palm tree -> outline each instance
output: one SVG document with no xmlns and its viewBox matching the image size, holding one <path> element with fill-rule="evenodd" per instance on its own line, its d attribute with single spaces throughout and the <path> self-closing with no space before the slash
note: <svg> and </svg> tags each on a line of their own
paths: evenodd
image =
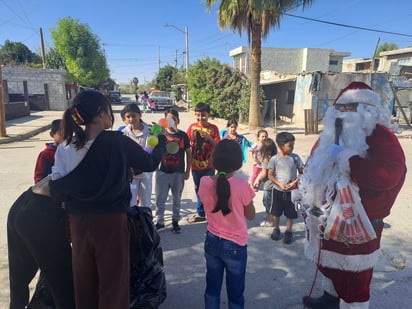
<svg viewBox="0 0 412 309">
<path fill-rule="evenodd" d="M 249 77 L 251 86 L 251 90 L 249 112 L 249 129 L 257 129 L 260 125 L 260 83 L 261 61 L 261 40 L 267 37 L 272 27 L 280 27 L 280 20 L 284 13 L 289 10 L 294 9 L 301 5 L 304 7 L 312 4 L 313 0 L 221 0 L 218 11 L 218 19 L 219 25 L 222 30 L 227 28 L 238 31 L 240 36 L 243 30 L 247 32 L 249 44 L 251 43 L 251 68 Z M 216 0 L 203 0 L 206 4 L 208 12 L 214 3 L 219 2 Z"/>
<path fill-rule="evenodd" d="M 132 81 L 131 82 L 132 86 L 133 84 L 134 92 L 136 92 L 139 81 L 137 77 L 134 77 Z"/>
</svg>

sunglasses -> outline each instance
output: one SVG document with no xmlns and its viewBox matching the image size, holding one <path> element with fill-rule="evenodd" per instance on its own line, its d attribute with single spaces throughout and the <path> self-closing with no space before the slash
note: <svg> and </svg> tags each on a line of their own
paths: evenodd
<svg viewBox="0 0 412 309">
<path fill-rule="evenodd" d="M 346 104 L 335 104 L 335 109 L 341 112 L 356 112 L 358 107 L 359 103 L 348 103 Z"/>
</svg>

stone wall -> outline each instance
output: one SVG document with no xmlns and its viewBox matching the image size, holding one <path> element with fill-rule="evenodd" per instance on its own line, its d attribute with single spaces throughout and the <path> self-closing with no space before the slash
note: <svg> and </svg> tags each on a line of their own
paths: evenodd
<svg viewBox="0 0 412 309">
<path fill-rule="evenodd" d="M 8 93 L 9 95 L 16 94 L 24 94 L 24 89 L 23 82 L 27 81 L 27 86 L 29 98 L 34 98 L 40 96 L 45 96 L 48 91 L 48 106 L 40 107 L 52 110 L 65 110 L 68 106 L 67 92 L 66 88 L 67 80 L 67 72 L 64 70 L 38 69 L 21 66 L 14 66 L 6 65 L 2 67 L 2 76 L 4 81 L 7 81 Z M 35 99 L 33 103 L 38 109 L 40 105 Z M 47 91 L 45 88 L 45 84 L 47 84 Z"/>
</svg>

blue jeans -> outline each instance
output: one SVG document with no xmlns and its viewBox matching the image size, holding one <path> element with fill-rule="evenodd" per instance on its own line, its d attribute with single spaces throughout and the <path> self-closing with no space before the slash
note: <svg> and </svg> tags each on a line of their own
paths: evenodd
<svg viewBox="0 0 412 309">
<path fill-rule="evenodd" d="M 212 176 L 216 173 L 214 169 L 208 169 L 206 170 L 192 170 L 192 177 L 194 182 L 196 195 L 197 199 L 197 214 L 204 217 L 205 213 L 203 205 L 198 194 L 199 187 L 200 183 L 200 179 L 204 176 Z"/>
<path fill-rule="evenodd" d="M 220 306 L 220 297 L 223 280 L 224 271 L 226 271 L 226 287 L 228 299 L 229 309 L 240 309 L 244 308 L 244 299 L 245 279 L 247 259 L 247 245 L 241 246 L 233 242 L 216 236 L 207 231 L 204 247 L 207 271 L 206 276 L 206 288 L 204 296 L 205 304 L 205 309 L 218 309 Z"/>
</svg>

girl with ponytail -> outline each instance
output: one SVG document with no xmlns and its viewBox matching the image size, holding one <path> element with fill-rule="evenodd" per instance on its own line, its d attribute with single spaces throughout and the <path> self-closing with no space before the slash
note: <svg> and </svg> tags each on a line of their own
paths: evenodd
<svg viewBox="0 0 412 309">
<path fill-rule="evenodd" d="M 131 167 L 150 173 L 157 168 L 165 151 L 165 136 L 159 135 L 159 143 L 149 155 L 142 147 L 120 132 L 111 130 L 114 119 L 110 101 L 101 92 L 87 90 L 76 95 L 71 106 L 63 114 L 63 135 L 65 142 L 60 144 L 57 149 L 49 187 L 51 196 L 57 202 L 63 202 L 69 215 L 72 246 L 72 260 L 76 309 L 101 308 L 130 309 L 130 253 L 129 234 L 127 215 L 131 196 L 129 183 Z"/>
<path fill-rule="evenodd" d="M 208 224 L 204 247 L 207 271 L 206 276 L 206 290 L 204 296 L 205 308 L 219 308 L 221 290 L 224 272 L 226 272 L 226 284 L 229 308 L 244 308 L 244 295 L 247 254 L 247 245 L 248 235 L 246 219 L 251 220 L 255 217 L 255 211 L 253 200 L 255 193 L 246 179 L 242 179 L 235 176 L 235 172 L 242 167 L 242 150 L 236 141 L 225 139 L 218 142 L 212 156 L 213 166 L 218 173 L 213 176 L 205 176 L 201 178 L 198 193 L 204 205 Z"/>
</svg>

